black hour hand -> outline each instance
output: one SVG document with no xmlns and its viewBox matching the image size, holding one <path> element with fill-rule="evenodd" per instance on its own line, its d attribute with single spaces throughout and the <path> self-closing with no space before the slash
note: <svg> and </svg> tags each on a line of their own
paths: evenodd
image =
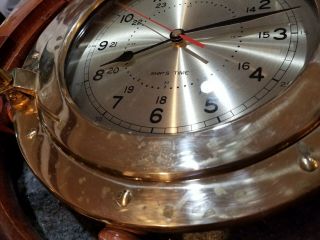
<svg viewBox="0 0 320 240">
<path fill-rule="evenodd" d="M 106 63 L 100 66 L 103 67 L 107 65 L 119 62 L 126 62 L 131 60 L 134 56 L 135 55 L 134 52 L 130 51 L 127 51 L 125 52 L 120 56 L 113 60 Z"/>
</svg>

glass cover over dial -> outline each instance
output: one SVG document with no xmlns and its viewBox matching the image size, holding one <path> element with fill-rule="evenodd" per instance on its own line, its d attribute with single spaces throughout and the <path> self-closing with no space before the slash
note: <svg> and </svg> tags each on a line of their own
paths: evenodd
<svg viewBox="0 0 320 240">
<path fill-rule="evenodd" d="M 313 11 L 314 6 L 306 1 L 292 0 L 252 0 L 242 1 L 230 0 L 226 1 L 212 0 L 207 1 L 185 0 L 135 0 L 133 1 L 107 1 L 87 22 L 79 32 L 71 47 L 65 65 L 66 79 L 70 94 L 73 100 L 88 118 L 105 127 L 122 129 L 128 132 L 136 132 L 154 134 L 174 134 L 209 129 L 219 124 L 236 120 L 276 97 L 292 84 L 309 60 L 319 39 L 317 19 Z"/>
</svg>

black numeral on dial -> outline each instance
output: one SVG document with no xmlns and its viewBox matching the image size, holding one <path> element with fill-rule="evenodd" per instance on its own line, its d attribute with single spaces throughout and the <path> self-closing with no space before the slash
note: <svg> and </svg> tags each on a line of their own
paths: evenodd
<svg viewBox="0 0 320 240">
<path fill-rule="evenodd" d="M 126 14 L 128 15 L 123 15 L 120 21 L 120 23 L 131 23 L 131 25 L 142 25 L 143 21 L 142 19 L 134 19 L 135 15 L 134 17 L 134 14 Z"/>
<path fill-rule="evenodd" d="M 134 15 L 132 14 L 126 14 L 128 15 L 123 15 L 120 21 L 120 23 L 126 22 L 127 23 L 131 22 L 134 18 Z"/>
<path fill-rule="evenodd" d="M 263 74 L 263 68 L 261 67 L 259 67 L 248 77 L 252 79 L 257 79 L 259 82 L 266 77 Z M 249 71 L 251 68 L 251 64 L 248 62 L 242 62 L 238 64 L 238 70 L 241 71 Z"/>
<path fill-rule="evenodd" d="M 124 96 L 115 96 L 112 98 L 116 100 L 116 102 L 113 106 L 113 109 L 115 109 L 122 100 L 123 100 Z"/>
<path fill-rule="evenodd" d="M 101 51 L 102 51 L 108 48 L 113 48 L 117 47 L 118 43 L 119 42 L 110 42 L 109 44 L 109 41 L 102 41 L 99 45 L 99 46 L 98 50 Z"/>
<path fill-rule="evenodd" d="M 259 8 L 261 10 L 271 9 L 270 4 L 271 4 L 271 0 L 262 0 L 260 1 L 261 5 Z"/>
<path fill-rule="evenodd" d="M 109 68 L 108 68 L 106 73 L 110 75 L 112 74 L 116 74 L 119 73 L 120 69 L 119 67 L 111 67 Z"/>
<path fill-rule="evenodd" d="M 207 113 L 211 114 L 217 112 L 219 108 L 214 98 L 209 98 L 206 100 L 205 107 L 204 111 Z"/>
<path fill-rule="evenodd" d="M 271 0 L 260 0 L 259 4 L 260 2 L 260 5 L 258 6 L 251 6 L 247 8 L 247 12 L 249 13 L 250 12 L 255 12 L 261 10 L 266 10 L 271 9 Z"/>
<path fill-rule="evenodd" d="M 100 81 L 102 79 L 105 72 L 105 70 L 101 69 L 99 70 L 98 70 L 93 78 L 94 81 Z"/>
<path fill-rule="evenodd" d="M 252 79 L 257 79 L 259 82 L 263 80 L 262 79 L 266 78 L 265 77 L 263 74 L 263 70 L 262 67 L 258 67 L 260 68 L 256 68 L 258 69 L 254 71 L 249 77 Z"/>
<path fill-rule="evenodd" d="M 167 97 L 165 96 L 159 96 L 156 101 L 156 104 L 160 104 L 163 105 L 167 103 Z"/>
<path fill-rule="evenodd" d="M 135 88 L 134 86 L 126 86 L 125 91 L 124 89 L 124 93 L 126 93 L 130 94 L 134 92 Z"/>
<path fill-rule="evenodd" d="M 157 108 L 153 110 L 150 116 L 150 122 L 154 124 L 160 123 L 162 120 L 162 115 L 164 111 L 164 110 L 160 108 Z"/>
<path fill-rule="evenodd" d="M 287 29 L 285 28 L 278 28 L 274 30 L 274 33 L 276 33 L 280 36 L 274 36 L 273 39 L 278 40 L 284 40 L 288 38 Z M 259 32 L 259 39 L 268 39 L 272 37 L 271 33 L 268 31 L 264 31 L 266 32 Z"/>
<path fill-rule="evenodd" d="M 277 29 L 273 32 L 279 33 L 280 37 L 274 37 L 275 40 L 283 40 L 287 39 L 288 35 L 287 34 L 287 29 L 283 28 L 279 28 Z"/>
</svg>

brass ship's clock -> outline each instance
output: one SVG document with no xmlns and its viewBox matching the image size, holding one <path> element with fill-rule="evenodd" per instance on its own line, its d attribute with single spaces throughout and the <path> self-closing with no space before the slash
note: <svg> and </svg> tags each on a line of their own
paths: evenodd
<svg viewBox="0 0 320 240">
<path fill-rule="evenodd" d="M 320 38 L 319 1 L 287 0 L 223 0 L 182 0 L 82 1 L 74 0 L 54 19 L 39 37 L 22 68 L 13 70 L 13 88 L 31 96 L 28 103 L 15 109 L 15 127 L 21 150 L 33 171 L 49 189 L 79 212 L 102 221 L 139 229 L 172 231 L 192 227 L 227 223 L 257 215 L 294 200 L 320 186 L 320 176 L 318 168 L 320 134 L 318 129 L 320 113 L 320 87 L 319 42 Z"/>
</svg>

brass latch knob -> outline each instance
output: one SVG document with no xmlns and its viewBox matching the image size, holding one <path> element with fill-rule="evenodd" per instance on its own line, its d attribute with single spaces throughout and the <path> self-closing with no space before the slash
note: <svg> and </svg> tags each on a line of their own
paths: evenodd
<svg viewBox="0 0 320 240">
<path fill-rule="evenodd" d="M 35 95 L 35 84 L 36 74 L 33 72 L 28 70 L 16 68 L 10 73 L 0 68 L 0 94 L 4 94 L 12 107 L 15 109 L 21 109 L 28 105 L 31 99 L 33 99 Z"/>
</svg>

